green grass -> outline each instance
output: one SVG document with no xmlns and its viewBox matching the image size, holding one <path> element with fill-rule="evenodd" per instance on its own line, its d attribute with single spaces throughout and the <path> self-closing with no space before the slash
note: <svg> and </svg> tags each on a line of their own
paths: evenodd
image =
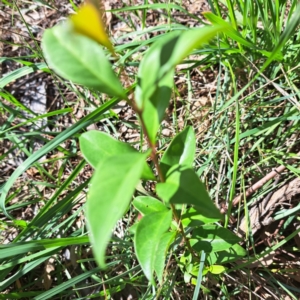
<svg viewBox="0 0 300 300">
<path fill-rule="evenodd" d="M 80 299 L 93 298 L 108 299 L 117 292 L 128 292 L 138 299 L 154 299 L 160 295 L 161 299 L 172 299 L 176 293 L 183 299 L 196 299 L 198 294 L 212 299 L 247 298 L 250 290 L 253 298 L 268 292 L 275 299 L 283 299 L 285 295 L 298 300 L 300 291 L 293 276 L 298 276 L 299 247 L 297 243 L 299 208 L 283 217 L 278 234 L 266 244 L 261 234 L 253 236 L 250 230 L 242 245 L 249 252 L 242 262 L 225 263 L 227 270 L 225 274 L 187 277 L 181 271 L 180 259 L 184 254 L 184 248 L 176 242 L 170 253 L 164 283 L 156 290 L 149 285 L 137 263 L 129 228 L 136 217 L 136 212 L 132 206 L 118 224 L 108 250 L 108 270 L 100 271 L 93 260 L 83 214 L 85 199 L 92 170 L 82 158 L 78 144 L 78 136 L 93 124 L 113 135 L 119 134 L 121 139 L 127 139 L 119 130 L 123 125 L 137 133 L 134 116 L 129 118 L 122 111 L 119 115 L 112 111 L 118 100 L 83 89 L 59 78 L 48 69 L 29 21 L 24 18 L 26 3 L 0 1 L 9 16 L 4 25 L 13 28 L 18 20 L 30 34 L 18 42 L 12 40 L 4 41 L 4 52 L 0 61 L 11 62 L 13 69 L 0 79 L 0 137 L 1 181 L 0 220 L 1 241 L 7 243 L 0 246 L 0 299 Z M 237 207 L 232 206 L 232 200 L 281 163 L 287 166 L 281 181 L 299 176 L 298 159 L 289 161 L 299 150 L 299 59 L 300 39 L 297 1 L 256 1 L 210 0 L 215 16 L 206 16 L 213 23 L 230 22 L 233 28 L 227 36 L 221 35 L 203 49 L 196 50 L 183 67 L 176 74 L 174 90 L 167 121 L 164 125 L 173 134 L 192 124 L 197 133 L 198 149 L 194 167 L 218 206 L 225 201 L 228 207 L 226 226 L 235 232 L 239 224 L 230 222 L 230 215 L 237 220 L 249 209 L 243 203 L 250 204 L 268 194 L 274 187 L 271 181 Z M 136 7 L 128 3 L 112 11 L 115 17 L 132 31 L 114 39 L 121 64 L 126 64 L 128 79 L 127 86 L 134 86 L 137 67 L 143 54 L 159 35 L 172 30 L 185 28 L 173 16 L 180 11 L 182 17 L 203 23 L 201 15 L 193 16 L 175 0 L 168 4 L 157 2 Z M 38 77 L 46 73 L 56 92 L 54 101 L 60 101 L 63 105 L 42 115 L 35 114 L 18 99 L 8 87 L 26 75 Z M 9 152 L 14 156 L 24 153 L 27 159 L 18 166 L 7 169 Z M 158 145 L 159 151 L 163 152 L 171 139 L 161 131 Z M 159 13 L 159 24 L 150 24 L 147 17 L 155 11 Z M 50 0 L 48 5 L 59 10 L 65 5 L 76 6 L 74 2 L 57 4 Z M 47 125 L 41 128 L 34 128 L 28 125 L 42 119 L 47 120 Z M 33 142 L 38 137 L 45 143 L 38 151 L 33 148 Z M 206 105 L 193 108 L 201 96 L 206 97 Z M 261 261 L 266 257 L 270 263 L 251 268 L 251 264 Z M 27 49 L 27 55 L 18 56 L 18 52 L 10 48 L 14 45 L 20 50 Z M 36 10 L 46 9 L 46 3 L 38 0 Z M 146 193 L 153 192 L 153 187 L 148 186 L 139 188 Z M 137 147 L 142 144 L 138 138 L 129 141 Z M 196 131 L 205 123 L 205 130 Z M 11 221 L 9 215 L 18 221 Z M 66 250 L 71 254 L 67 259 Z M 290 2 L 290 10 L 285 9 Z M 276 257 L 271 255 L 276 250 Z"/>
</svg>

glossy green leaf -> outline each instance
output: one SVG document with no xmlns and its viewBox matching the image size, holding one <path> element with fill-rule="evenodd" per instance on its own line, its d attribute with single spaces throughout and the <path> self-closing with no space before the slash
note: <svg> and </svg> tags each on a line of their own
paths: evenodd
<svg viewBox="0 0 300 300">
<path fill-rule="evenodd" d="M 76 83 L 95 90 L 125 99 L 126 99 L 126 94 L 120 82 L 113 71 L 110 63 L 106 57 L 105 53 L 100 45 L 95 41 L 83 35 L 75 33 L 69 20 L 67 22 L 57 25 L 52 28 L 45 31 L 42 41 L 42 48 L 47 62 L 51 68 L 61 76 Z"/>
<path fill-rule="evenodd" d="M 190 204 L 195 206 L 200 213 L 204 216 L 208 218 L 214 219 L 215 221 L 219 220 L 223 218 L 222 214 L 219 211 L 210 198 L 205 188 L 205 187 L 196 174 L 194 170 L 186 166 L 176 165 L 170 169 L 167 175 L 166 182 L 157 184 L 156 189 L 158 195 L 161 199 L 167 203 L 180 204 Z"/>
<path fill-rule="evenodd" d="M 129 232 L 134 235 L 135 235 L 138 224 L 138 222 L 134 223 L 129 229 Z"/>
<path fill-rule="evenodd" d="M 138 153 L 138 151 L 132 147 L 127 143 L 122 142 L 115 139 L 106 133 L 100 131 L 92 130 L 84 133 L 80 136 L 80 148 L 86 161 L 94 168 L 102 161 L 112 156 L 117 155 L 129 153 Z M 155 180 L 155 176 L 154 175 L 146 161 L 145 160 L 144 165 L 143 172 L 141 177 L 142 179 Z"/>
<path fill-rule="evenodd" d="M 187 211 L 183 213 L 181 217 L 181 221 L 184 227 L 196 227 L 201 226 L 205 224 L 213 223 L 217 220 L 214 218 L 208 218 L 201 214 L 201 210 L 200 210 L 195 207 L 191 207 L 186 210 Z"/>
<path fill-rule="evenodd" d="M 228 249 L 241 240 L 241 239 L 229 230 L 218 225 L 205 225 L 200 227 L 193 230 L 192 237 L 190 241 L 193 249 L 199 252 L 203 250 L 207 253 L 221 251 Z"/>
<path fill-rule="evenodd" d="M 165 111 L 168 106 L 171 95 L 171 93 L 173 86 L 173 82 L 174 70 L 173 70 L 161 78 L 157 84 L 152 86 L 156 86 L 156 90 L 148 97 L 143 106 L 142 117 L 149 137 L 151 142 L 155 144 L 156 135 L 160 125 L 160 122 L 164 119 Z M 143 74 L 144 78 L 139 80 L 144 82 L 147 77 Z M 137 85 L 136 91 L 139 89 Z"/>
<path fill-rule="evenodd" d="M 156 264 L 156 257 L 159 245 L 163 234 L 167 231 L 170 226 L 172 218 L 172 214 L 171 211 L 159 211 L 161 212 L 156 212 L 145 215 L 138 224 L 136 231 L 134 242 L 136 255 L 145 275 L 152 284 L 154 284 L 153 272 L 154 272 Z"/>
<path fill-rule="evenodd" d="M 212 265 L 211 267 L 210 265 L 209 271 L 213 274 L 220 274 L 226 271 L 226 268 L 224 266 L 218 265 Z"/>
<path fill-rule="evenodd" d="M 139 196 L 134 199 L 133 204 L 136 209 L 144 215 L 154 212 L 164 211 L 168 209 L 167 208 L 162 202 L 155 198 L 148 196 Z"/>
<path fill-rule="evenodd" d="M 165 67 L 167 70 L 174 67 L 178 64 L 182 62 L 182 60 L 188 56 L 193 50 L 201 47 L 209 42 L 212 38 L 216 36 L 217 33 L 221 32 L 225 32 L 229 29 L 227 24 L 224 24 L 220 26 L 219 25 L 213 26 L 207 26 L 199 28 L 191 29 L 184 31 L 180 31 L 178 38 L 174 44 L 173 50 L 169 60 Z M 161 72 L 166 72 L 165 70 L 161 70 Z"/>
<path fill-rule="evenodd" d="M 143 168 L 142 175 L 141 174 L 141 179 L 148 180 L 156 180 L 156 178 L 153 173 L 147 162 L 145 161 Z"/>
<path fill-rule="evenodd" d="M 86 216 L 88 227 L 90 231 L 90 238 L 96 260 L 101 268 L 105 268 L 105 249 L 110 239 L 112 230 L 117 222 L 123 215 L 128 206 L 135 189 L 135 187 L 139 180 L 141 175 L 146 155 L 138 153 L 125 154 L 109 157 L 98 165 L 92 178 L 86 206 Z"/>
<path fill-rule="evenodd" d="M 165 176 L 169 169 L 176 164 L 184 165 L 183 164 L 191 167 L 193 163 L 195 155 L 196 143 L 194 131 L 192 127 L 188 126 L 174 138 L 164 153 L 160 162 L 160 166 L 162 171 Z"/>
<path fill-rule="evenodd" d="M 176 236 L 176 232 L 167 232 L 162 235 L 162 236 L 159 242 L 156 253 L 154 265 L 154 269 L 158 279 L 159 283 L 162 283 L 166 257 L 168 248 L 174 240 Z"/>
<path fill-rule="evenodd" d="M 137 106 L 141 111 L 144 122 L 151 142 L 154 143 L 159 126 L 164 117 L 165 111 L 169 103 L 170 98 L 173 85 L 173 77 L 175 66 L 178 64 L 195 49 L 206 43 L 220 31 L 225 28 L 220 26 L 211 26 L 209 27 L 203 27 L 199 29 L 195 29 L 183 31 L 178 31 L 166 34 L 155 42 L 147 52 L 140 65 L 138 73 L 138 83 L 135 92 L 135 98 Z"/>
<path fill-rule="evenodd" d="M 205 267 L 203 271 L 202 275 L 206 275 L 209 272 L 213 274 L 220 274 L 226 271 L 226 268 L 224 266 L 218 265 L 212 265 Z M 192 270 L 194 271 L 190 273 L 194 275 L 195 276 L 197 276 L 197 272 L 196 271 L 198 270 Z"/>
<path fill-rule="evenodd" d="M 247 251 L 242 247 L 238 244 L 236 244 L 231 247 L 230 248 L 223 251 L 215 252 L 210 253 L 207 257 L 207 260 L 210 265 L 217 264 L 227 263 L 235 261 L 243 257 L 247 254 Z"/>
</svg>

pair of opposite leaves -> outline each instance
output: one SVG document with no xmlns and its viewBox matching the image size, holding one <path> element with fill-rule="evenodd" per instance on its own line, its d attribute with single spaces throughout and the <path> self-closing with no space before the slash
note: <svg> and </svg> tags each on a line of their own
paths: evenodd
<svg viewBox="0 0 300 300">
<path fill-rule="evenodd" d="M 101 0 L 90 0 L 85 2 L 85 4 L 78 10 L 77 14 L 71 16 L 70 19 L 76 32 L 86 36 L 96 41 L 102 45 L 108 48 L 111 53 L 115 55 L 114 49 L 105 30 L 105 27 L 102 20 L 101 16 L 103 12 L 100 6 L 101 4 Z"/>
</svg>

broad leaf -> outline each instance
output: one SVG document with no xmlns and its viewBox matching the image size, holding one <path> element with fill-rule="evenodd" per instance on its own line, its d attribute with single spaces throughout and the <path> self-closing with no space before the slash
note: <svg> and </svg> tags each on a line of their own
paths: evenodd
<svg viewBox="0 0 300 300">
<path fill-rule="evenodd" d="M 214 218 L 208 218 L 204 216 L 201 214 L 201 210 L 196 208 L 197 207 L 193 207 L 189 208 L 182 214 L 181 219 L 182 223 L 184 227 L 196 227 L 201 226 L 205 224 L 213 223 L 217 220 Z"/>
<path fill-rule="evenodd" d="M 168 203 L 179 204 L 190 204 L 195 206 L 196 208 L 204 217 L 214 219 L 215 221 L 219 220 L 223 218 L 222 214 L 219 211 L 210 198 L 205 188 L 205 187 L 196 174 L 193 169 L 186 166 L 176 165 L 168 171 L 166 182 L 157 184 L 156 189 L 157 193 L 162 200 Z"/>
<path fill-rule="evenodd" d="M 132 147 L 127 143 L 122 142 L 115 139 L 109 135 L 103 132 L 92 130 L 84 133 L 80 136 L 80 148 L 86 160 L 94 169 L 98 166 L 101 161 L 105 160 L 109 157 L 122 154 L 131 153 L 138 153 L 138 151 Z M 155 177 L 146 161 L 145 161 L 142 175 L 142 179 L 155 180 Z"/>
<path fill-rule="evenodd" d="M 206 275 L 209 272 L 213 274 L 220 274 L 226 271 L 227 270 L 224 266 L 218 265 L 212 265 L 205 267 L 203 271 L 202 275 Z M 195 276 L 197 276 L 198 272 L 197 274 L 195 271 L 190 273 L 194 275 Z M 199 268 L 198 269 L 199 271 Z"/>
<path fill-rule="evenodd" d="M 95 90 L 125 99 L 126 99 L 126 95 L 122 87 L 120 82 L 113 71 L 112 67 L 100 45 L 95 41 L 83 35 L 77 33 L 72 29 L 72 25 L 70 21 L 68 21 L 63 24 L 58 25 L 46 30 L 43 36 L 42 43 L 42 48 L 47 62 L 51 68 L 61 76 L 76 83 Z"/>
<path fill-rule="evenodd" d="M 159 245 L 163 234 L 167 231 L 170 226 L 172 218 L 172 214 L 171 211 L 162 211 L 160 212 L 156 212 L 145 215 L 138 224 L 136 231 L 134 242 L 136 254 L 139 262 L 142 268 L 145 275 L 152 284 L 154 284 L 153 272 L 154 272 L 156 264 L 159 264 L 156 261 L 156 257 Z"/>
<path fill-rule="evenodd" d="M 242 247 L 238 244 L 236 244 L 231 247 L 230 248 L 223 251 L 215 252 L 210 253 L 207 257 L 207 262 L 208 260 L 209 265 L 227 263 L 234 261 L 236 261 L 240 258 L 244 257 L 247 253 L 247 251 Z"/>
<path fill-rule="evenodd" d="M 194 160 L 196 146 L 195 135 L 192 127 L 188 126 L 174 138 L 164 153 L 160 162 L 160 166 L 162 171 L 165 176 L 169 169 L 173 166 L 177 164 L 191 166 Z"/>
<path fill-rule="evenodd" d="M 154 212 L 164 211 L 167 210 L 167 207 L 160 201 L 159 200 L 149 196 L 139 196 L 134 199 L 133 204 L 136 209 L 144 215 Z"/>
<path fill-rule="evenodd" d="M 90 231 L 90 238 L 96 260 L 101 268 L 105 268 L 105 250 L 111 236 L 112 230 L 117 222 L 123 215 L 128 206 L 142 172 L 143 166 L 147 155 L 138 153 L 129 153 L 131 154 L 118 155 L 109 157 L 98 165 L 92 178 L 86 206 L 86 216 L 88 227 Z"/>
<path fill-rule="evenodd" d="M 134 223 L 129 229 L 129 232 L 134 235 L 135 235 L 138 224 L 138 222 Z"/>
<path fill-rule="evenodd" d="M 190 241 L 193 249 L 199 252 L 203 250 L 207 253 L 221 251 L 228 249 L 241 240 L 240 238 L 227 229 L 217 225 L 205 225 L 200 227 L 193 230 L 192 237 Z"/>
<path fill-rule="evenodd" d="M 218 265 L 212 265 L 211 267 L 210 265 L 209 271 L 210 273 L 215 274 L 220 274 L 226 271 L 226 268 L 224 266 Z"/>
<path fill-rule="evenodd" d="M 175 44 L 169 60 L 166 66 L 165 65 L 166 71 L 170 68 L 174 67 L 178 64 L 182 62 L 182 60 L 188 56 L 193 50 L 201 47 L 209 42 L 217 33 L 221 32 L 225 32 L 229 29 L 227 24 L 222 24 L 220 27 L 219 25 L 213 26 L 207 26 L 195 29 L 186 30 L 179 33 L 179 37 Z M 165 72 L 165 70 L 161 71 Z"/>
<path fill-rule="evenodd" d="M 163 278 L 163 274 L 167 252 L 168 249 L 171 244 L 174 240 L 176 236 L 176 232 L 167 232 L 162 235 L 162 236 L 159 242 L 156 253 L 154 265 L 154 269 L 158 279 L 159 283 L 162 283 Z"/>
<path fill-rule="evenodd" d="M 160 125 L 160 122 L 164 119 L 165 115 L 165 111 L 169 103 L 173 86 L 173 81 L 174 69 L 167 74 L 162 77 L 157 83 L 153 83 L 152 85 L 155 89 L 147 98 L 143 106 L 142 114 L 142 118 L 145 124 L 146 129 L 151 142 L 155 144 L 156 135 Z M 147 78 L 145 74 L 142 74 L 143 78 L 138 80 L 143 83 Z M 137 85 L 136 92 L 139 88 Z"/>
<path fill-rule="evenodd" d="M 171 92 L 173 85 L 173 77 L 175 66 L 178 64 L 195 49 L 206 43 L 220 31 L 225 28 L 220 26 L 214 26 L 210 27 L 206 27 L 184 31 L 178 31 L 166 34 L 151 46 L 144 57 L 140 65 L 138 73 L 138 83 L 135 92 L 135 98 L 138 109 L 142 111 L 142 117 L 151 142 L 154 143 L 158 128 L 160 123 L 164 117 L 165 111 L 169 103 Z"/>
</svg>

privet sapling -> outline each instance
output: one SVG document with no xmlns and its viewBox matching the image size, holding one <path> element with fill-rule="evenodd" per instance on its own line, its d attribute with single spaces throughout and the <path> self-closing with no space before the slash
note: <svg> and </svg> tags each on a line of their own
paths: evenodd
<svg viewBox="0 0 300 300">
<path fill-rule="evenodd" d="M 95 169 L 90 185 L 85 212 L 95 259 L 101 268 L 105 268 L 105 252 L 115 224 L 126 212 L 140 181 L 153 180 L 157 182 L 156 189 L 157 197 L 137 195 L 132 202 L 134 206 L 143 216 L 131 229 L 134 239 L 135 253 L 146 277 L 154 284 L 156 279 L 159 283 L 163 282 L 165 262 L 169 247 L 177 246 L 175 240 L 180 235 L 184 241 L 187 249 L 179 265 L 185 273 L 188 264 L 192 264 L 188 276 L 196 275 L 199 268 L 199 252 L 204 251 L 208 254 L 206 262 L 208 266 L 203 272 L 222 273 L 226 268 L 217 265 L 225 261 L 218 259 L 230 254 L 235 257 L 244 255 L 244 251 L 238 244 L 239 238 L 228 230 L 214 223 L 223 219 L 223 217 L 210 198 L 205 188 L 192 167 L 196 148 L 195 134 L 190 126 L 175 136 L 160 159 L 156 152 L 157 134 L 169 103 L 174 83 L 173 79 L 176 66 L 195 49 L 206 43 L 220 31 L 226 31 L 226 26 L 208 26 L 196 29 L 179 30 L 164 34 L 153 43 L 142 59 L 138 71 L 134 97 L 130 98 L 116 75 L 108 58 L 107 48 L 114 57 L 118 55 L 105 32 L 101 18 L 101 12 L 91 1 L 80 8 L 77 15 L 72 16 L 65 22 L 45 31 L 42 42 L 42 48 L 47 62 L 52 69 L 63 77 L 93 90 L 105 93 L 120 100 L 124 100 L 135 109 L 149 150 L 139 152 L 128 144 L 119 141 L 100 131 L 88 131 L 80 136 L 80 148 L 87 162 Z M 145 161 L 150 158 L 155 166 L 155 173 Z"/>
</svg>

